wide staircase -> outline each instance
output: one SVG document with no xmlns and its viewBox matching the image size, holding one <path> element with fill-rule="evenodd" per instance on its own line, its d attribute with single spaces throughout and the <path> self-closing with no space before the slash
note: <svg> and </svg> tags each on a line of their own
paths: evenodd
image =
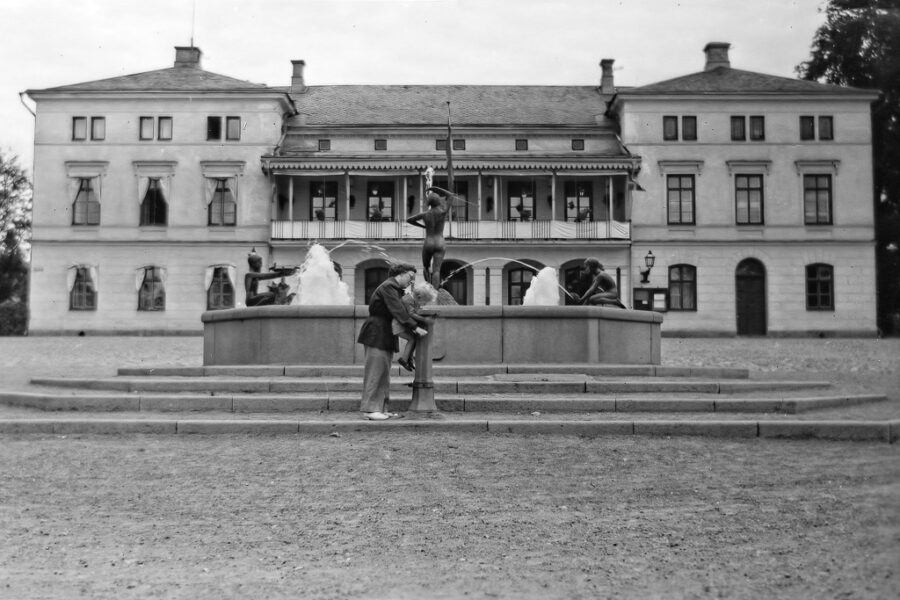
<svg viewBox="0 0 900 600">
<path fill-rule="evenodd" d="M 819 412 L 884 401 L 885 395 L 838 392 L 828 382 L 751 378 L 747 369 L 666 367 L 647 365 L 567 364 L 557 365 L 434 365 L 434 394 L 438 412 L 410 412 L 412 375 L 399 369 L 392 376 L 390 410 L 400 414 L 396 420 L 365 422 L 358 411 L 362 366 L 292 365 L 122 368 L 111 378 L 44 377 L 32 379 L 28 391 L 0 392 L 0 404 L 26 409 L 15 418 L 0 421 L 0 432 L 85 433 L 302 433 L 339 435 L 343 432 L 414 430 L 526 433 L 693 435 L 728 437 L 805 437 L 896 441 L 900 432 L 900 422 L 889 420 L 866 421 L 811 417 Z"/>
</svg>

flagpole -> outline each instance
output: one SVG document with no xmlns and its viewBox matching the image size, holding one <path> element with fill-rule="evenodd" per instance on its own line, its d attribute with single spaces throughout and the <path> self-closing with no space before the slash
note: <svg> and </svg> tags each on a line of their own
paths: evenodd
<svg viewBox="0 0 900 600">
<path fill-rule="evenodd" d="M 447 126 L 448 129 L 446 145 L 447 161 L 448 185 L 448 191 L 452 194 L 448 201 L 449 232 L 449 237 L 452 238 L 452 225 L 453 219 L 452 215 L 453 201 L 455 194 L 454 175 L 452 159 L 452 134 L 451 117 L 450 102 L 448 99 L 447 104 L 448 117 Z"/>
</svg>

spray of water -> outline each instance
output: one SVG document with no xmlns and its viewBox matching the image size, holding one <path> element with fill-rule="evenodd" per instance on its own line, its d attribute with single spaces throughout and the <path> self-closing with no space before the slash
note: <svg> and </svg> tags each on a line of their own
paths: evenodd
<svg viewBox="0 0 900 600">
<path fill-rule="evenodd" d="M 557 282 L 557 273 L 555 269 L 551 267 L 543 267 L 532 280 L 523 300 L 523 305 L 528 306 L 555 306 L 559 305 L 559 286 Z"/>
<path fill-rule="evenodd" d="M 292 303 L 302 305 L 351 305 L 349 289 L 346 283 L 341 281 L 334 267 L 327 250 L 317 242 L 311 246 L 303 263 L 295 274 L 285 278 L 292 291 L 297 293 Z"/>
</svg>

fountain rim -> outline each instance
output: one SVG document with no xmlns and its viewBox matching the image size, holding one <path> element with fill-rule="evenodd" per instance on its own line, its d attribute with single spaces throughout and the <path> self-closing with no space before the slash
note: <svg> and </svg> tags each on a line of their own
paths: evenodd
<svg viewBox="0 0 900 600">
<path fill-rule="evenodd" d="M 509 305 L 483 306 L 459 305 L 436 305 L 426 307 L 440 317 L 449 318 L 459 317 L 472 318 L 501 319 L 506 316 L 521 318 L 566 318 L 581 319 L 593 317 L 609 321 L 619 321 L 657 323 L 663 322 L 663 314 L 658 312 L 595 306 L 531 306 Z M 273 305 L 257 307 L 242 307 L 202 312 L 201 321 L 207 323 L 241 320 L 267 319 L 316 318 L 347 318 L 364 319 L 369 316 L 368 305 Z"/>
</svg>

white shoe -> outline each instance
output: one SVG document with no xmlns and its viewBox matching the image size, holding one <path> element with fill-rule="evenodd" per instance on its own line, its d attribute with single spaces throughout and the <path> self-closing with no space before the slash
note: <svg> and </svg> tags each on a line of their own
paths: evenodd
<svg viewBox="0 0 900 600">
<path fill-rule="evenodd" d="M 386 420 L 390 418 L 388 415 L 381 412 L 373 412 L 369 413 L 365 413 L 364 418 L 368 420 Z"/>
</svg>

